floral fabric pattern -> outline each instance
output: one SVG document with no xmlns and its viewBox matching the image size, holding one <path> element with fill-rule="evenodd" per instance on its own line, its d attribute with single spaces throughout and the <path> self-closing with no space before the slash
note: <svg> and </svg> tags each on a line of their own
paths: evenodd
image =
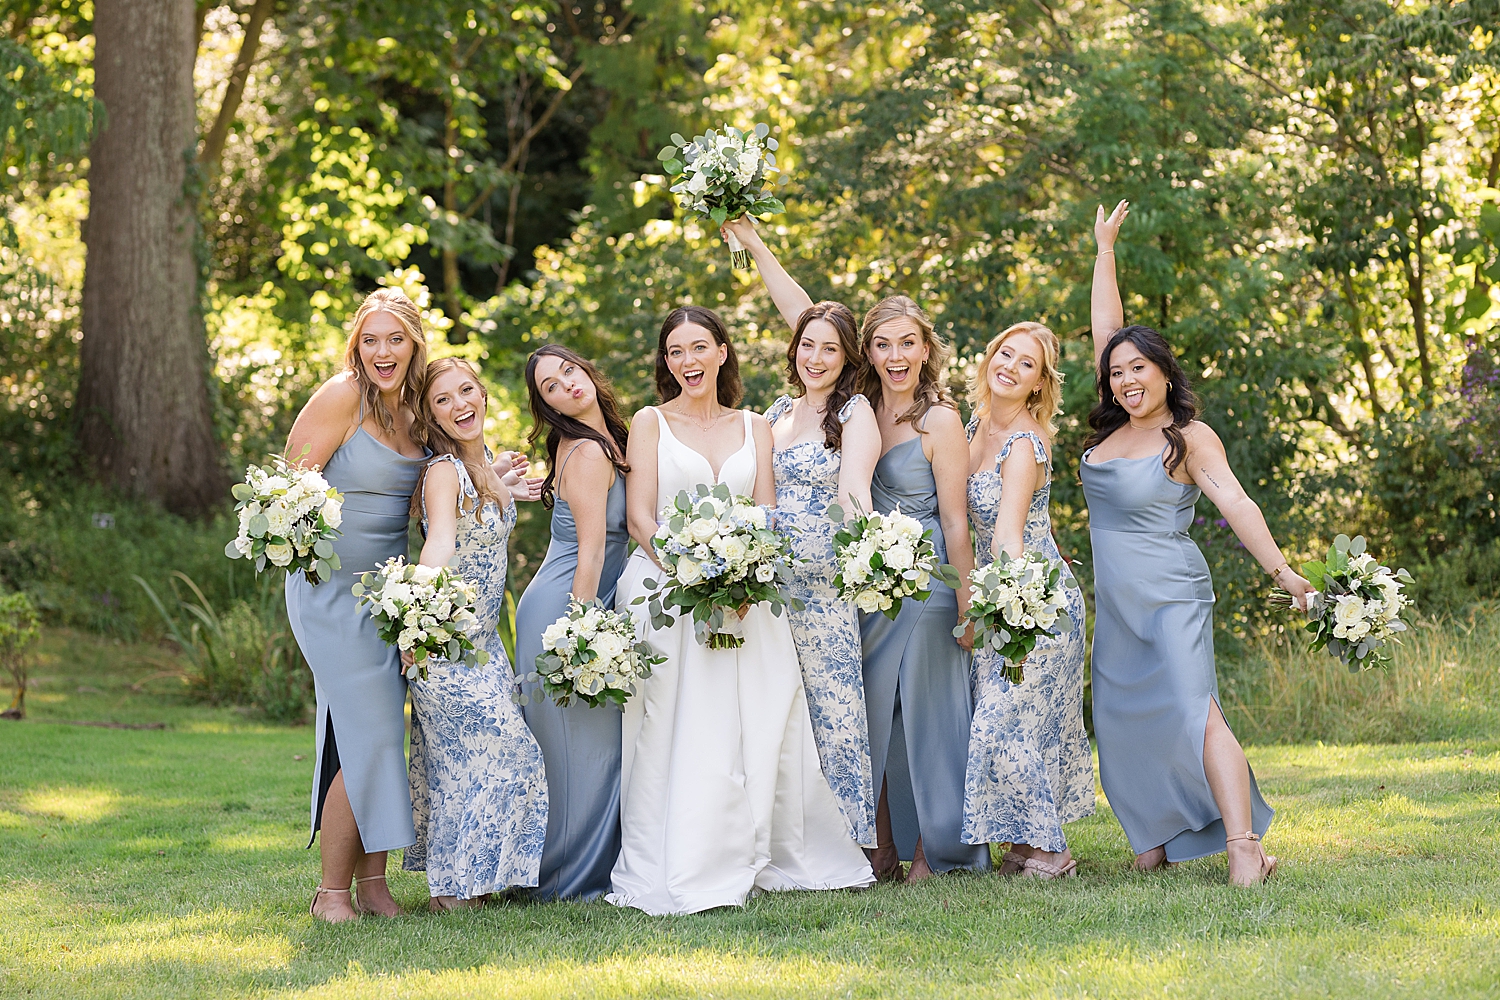
<svg viewBox="0 0 1500 1000">
<path fill-rule="evenodd" d="M 966 777 L 963 834 L 965 843 L 1021 843 L 1053 853 L 1067 849 L 1062 825 L 1095 813 L 1092 759 L 1082 716 L 1085 612 L 1081 589 L 1068 589 L 1067 612 L 1073 623 L 1071 630 L 1058 637 L 1043 637 L 1025 662 L 1025 681 L 1013 686 L 1000 669 L 1004 661 L 992 652 L 976 652 L 973 662 L 975 704 Z M 1038 464 L 1048 466 L 1048 479 L 1033 494 L 1023 534 L 1025 549 L 1060 559 L 1049 517 L 1050 467 L 1042 440 L 1028 431 L 1010 435 L 991 469 L 983 469 L 968 479 L 967 496 L 978 565 L 994 561 L 991 548 L 1002 492 L 1000 466 L 1018 440 L 1030 440 Z M 971 438 L 977 421 L 968 427 Z"/>
<path fill-rule="evenodd" d="M 431 894 L 467 899 L 515 886 L 537 886 L 547 824 L 548 794 L 541 751 L 512 696 L 515 678 L 496 628 L 503 612 L 509 536 L 518 516 L 513 501 L 500 511 L 492 501 L 484 506 L 481 520 L 473 512 L 459 515 L 454 566 L 464 578 L 478 587 L 476 645 L 491 654 L 486 665 L 471 668 L 441 660 L 432 660 L 427 679 L 411 681 L 412 716 L 409 776 L 417 836 L 417 843 L 404 852 L 403 869 L 426 872 Z M 449 454 L 434 460 L 452 462 L 459 474 L 462 496 L 472 507 L 479 497 L 462 463 Z"/>
<path fill-rule="evenodd" d="M 802 672 L 820 765 L 858 844 L 873 847 L 876 843 L 874 822 L 876 805 L 870 760 L 858 613 L 852 605 L 840 601 L 832 581 L 837 572 L 833 547 L 834 523 L 825 516 L 836 495 L 842 456 L 817 439 L 774 450 L 778 529 L 788 534 L 794 556 L 805 561 L 794 566 L 791 595 L 807 603 L 803 611 L 789 611 L 791 629 Z M 772 424 L 790 412 L 793 399 L 782 395 L 766 413 Z M 860 403 L 868 404 L 863 395 L 854 395 L 837 414 L 841 422 L 846 422 Z"/>
</svg>

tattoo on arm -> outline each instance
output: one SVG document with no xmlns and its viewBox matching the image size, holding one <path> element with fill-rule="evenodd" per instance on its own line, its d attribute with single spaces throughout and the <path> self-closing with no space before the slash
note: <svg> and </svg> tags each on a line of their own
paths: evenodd
<svg viewBox="0 0 1500 1000">
<path fill-rule="evenodd" d="M 1206 468 L 1202 468 L 1201 470 L 1204 476 L 1216 489 L 1220 487 L 1216 480 L 1215 481 Z"/>
</svg>

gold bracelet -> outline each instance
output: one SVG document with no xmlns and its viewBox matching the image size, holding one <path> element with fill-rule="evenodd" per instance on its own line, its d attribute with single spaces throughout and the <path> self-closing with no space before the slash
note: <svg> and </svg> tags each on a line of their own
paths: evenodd
<svg viewBox="0 0 1500 1000">
<path fill-rule="evenodd" d="M 1106 250 L 1102 250 L 1098 252 L 1097 256 L 1102 256 L 1106 254 L 1113 254 L 1115 251 L 1112 249 L 1108 249 Z"/>
<path fill-rule="evenodd" d="M 1289 563 L 1285 562 L 1269 574 L 1273 582 L 1277 578 L 1282 571 L 1290 568 Z"/>
</svg>

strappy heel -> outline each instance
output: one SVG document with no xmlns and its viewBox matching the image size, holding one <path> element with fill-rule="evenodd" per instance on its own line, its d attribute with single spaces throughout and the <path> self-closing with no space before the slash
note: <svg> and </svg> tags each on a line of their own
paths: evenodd
<svg viewBox="0 0 1500 1000">
<path fill-rule="evenodd" d="M 1076 859 L 1070 859 L 1066 865 L 1059 866 L 1033 856 L 1024 859 L 1020 875 L 1041 880 L 1052 880 L 1060 878 L 1077 878 L 1077 863 Z"/>
<path fill-rule="evenodd" d="M 904 878 L 904 872 L 898 854 L 895 862 L 891 865 L 874 871 L 877 883 L 886 882 L 901 882 Z M 886 849 L 894 849 L 894 844 L 890 845 L 878 845 L 871 853 L 873 857 L 874 852 Z"/>
<path fill-rule="evenodd" d="M 1263 847 L 1259 847 L 1261 858 L 1260 873 L 1254 884 L 1262 884 L 1277 872 L 1279 862 L 1277 857 L 1266 854 Z M 1240 841 L 1247 841 L 1259 844 L 1261 836 L 1251 831 L 1226 837 L 1226 850 L 1229 843 Z"/>
<path fill-rule="evenodd" d="M 320 915 L 316 913 L 315 909 L 318 898 L 325 893 L 349 893 L 351 905 L 357 915 L 362 912 L 358 903 L 352 886 L 343 888 L 333 887 L 325 887 L 320 884 L 315 889 L 314 894 L 309 904 L 309 915 L 330 923 L 345 922 L 327 920 Z"/>
<path fill-rule="evenodd" d="M 375 912 L 366 908 L 360 903 L 358 895 L 358 886 L 364 883 L 378 880 L 383 881 L 388 880 L 385 873 L 355 878 L 351 890 L 351 903 L 356 912 L 362 914 Z"/>
<path fill-rule="evenodd" d="M 1024 871 L 1027 858 L 1009 849 L 1003 856 L 1002 864 L 997 873 L 1002 876 L 1009 877 L 1019 875 Z"/>
</svg>

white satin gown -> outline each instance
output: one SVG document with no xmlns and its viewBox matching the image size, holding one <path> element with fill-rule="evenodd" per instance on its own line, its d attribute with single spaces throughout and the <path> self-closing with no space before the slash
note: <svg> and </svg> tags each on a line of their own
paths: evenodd
<svg viewBox="0 0 1500 1000">
<path fill-rule="evenodd" d="M 661 571 L 639 549 L 631 556 L 619 581 L 615 606 L 633 611 L 639 632 L 666 661 L 656 667 L 624 709 L 621 814 L 622 849 L 612 872 L 610 902 L 658 915 L 693 913 L 717 907 L 742 905 L 753 890 L 818 890 L 868 886 L 875 879 L 821 770 L 798 660 L 787 617 L 774 615 L 764 603 L 750 609 L 744 622 L 745 642 L 738 650 L 711 650 L 699 644 L 686 615 L 666 629 L 652 629 L 644 604 L 631 607 L 630 601 L 651 591 L 645 581 L 662 579 Z M 681 491 L 722 482 L 737 494 L 752 495 L 759 460 L 748 411 L 744 416 L 744 444 L 727 459 L 716 480 L 707 458 L 676 440 L 661 413 L 653 411 L 659 427 L 657 510 Z"/>
</svg>

